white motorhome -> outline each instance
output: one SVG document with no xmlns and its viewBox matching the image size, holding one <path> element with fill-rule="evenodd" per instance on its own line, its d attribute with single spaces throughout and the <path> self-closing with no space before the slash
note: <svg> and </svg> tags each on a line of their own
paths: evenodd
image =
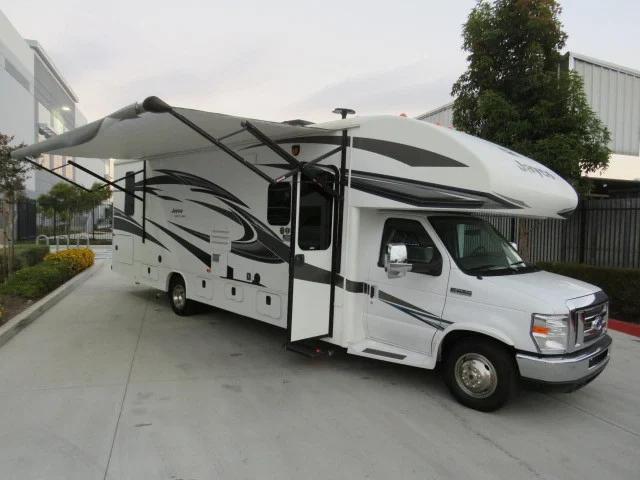
<svg viewBox="0 0 640 480">
<path fill-rule="evenodd" d="M 575 389 L 594 379 L 608 364 L 611 340 L 607 333 L 608 297 L 596 286 L 546 272 L 525 263 L 513 246 L 475 213 L 554 218 L 568 217 L 577 206 L 577 194 L 562 178 L 541 164 L 502 147 L 456 131 L 401 116 L 346 117 L 350 111 L 337 109 L 343 119 L 321 124 L 274 123 L 169 106 L 154 96 L 88 125 L 14 152 L 14 157 L 32 160 L 43 152 L 78 157 L 117 158 L 114 200 L 113 270 L 132 280 L 167 292 L 175 313 L 185 315 L 197 301 L 285 328 L 291 345 L 317 338 L 344 348 L 351 354 L 428 369 L 442 363 L 445 380 L 454 396 L 463 404 L 481 410 L 493 410 L 506 403 L 520 378 Z"/>
</svg>

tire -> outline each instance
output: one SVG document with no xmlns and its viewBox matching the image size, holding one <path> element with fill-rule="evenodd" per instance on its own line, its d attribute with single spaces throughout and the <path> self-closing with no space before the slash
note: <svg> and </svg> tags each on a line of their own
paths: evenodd
<svg viewBox="0 0 640 480">
<path fill-rule="evenodd" d="M 512 353 L 499 342 L 483 338 L 469 337 L 460 340 L 451 348 L 445 360 L 444 377 L 446 383 L 453 396 L 462 404 L 473 409 L 486 412 L 498 410 L 516 393 L 518 377 Z"/>
<path fill-rule="evenodd" d="M 182 277 L 176 274 L 171 280 L 168 293 L 169 301 L 173 310 L 177 315 L 184 316 L 191 315 L 194 311 L 194 302 L 188 299 L 186 293 L 186 288 L 185 283 Z"/>
</svg>

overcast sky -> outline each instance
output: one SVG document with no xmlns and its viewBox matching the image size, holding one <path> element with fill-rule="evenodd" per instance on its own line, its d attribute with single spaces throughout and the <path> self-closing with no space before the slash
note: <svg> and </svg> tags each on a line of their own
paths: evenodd
<svg viewBox="0 0 640 480">
<path fill-rule="evenodd" d="M 301 0 L 179 0 L 112 0 L 101 2 L 86 0 L 0 0 L 0 7 L 24 37 L 39 40 L 80 98 L 80 108 L 90 121 L 149 95 L 157 95 L 175 105 L 273 120 L 301 118 L 317 121 L 333 118 L 330 112 L 336 106 L 348 106 L 363 114 L 384 113 L 416 115 L 449 101 L 451 84 L 465 68 L 465 53 L 461 51 L 461 27 L 475 0 L 352 0 L 305 1 Z M 568 49 L 640 70 L 639 0 L 564 0 L 562 20 L 569 35 Z"/>
</svg>

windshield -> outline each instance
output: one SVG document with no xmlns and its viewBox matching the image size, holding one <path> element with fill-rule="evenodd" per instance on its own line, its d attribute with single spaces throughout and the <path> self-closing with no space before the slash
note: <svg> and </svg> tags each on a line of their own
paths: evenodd
<svg viewBox="0 0 640 480">
<path fill-rule="evenodd" d="M 459 268 L 466 273 L 474 275 L 500 275 L 529 272 L 538 270 L 534 267 L 526 264 L 515 249 L 490 224 L 479 218 L 454 216 L 433 216 L 428 219 Z"/>
</svg>

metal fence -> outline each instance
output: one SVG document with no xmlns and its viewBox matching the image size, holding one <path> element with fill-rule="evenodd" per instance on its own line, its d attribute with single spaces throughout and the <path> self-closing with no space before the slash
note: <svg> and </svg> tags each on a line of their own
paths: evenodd
<svg viewBox="0 0 640 480">
<path fill-rule="evenodd" d="M 70 243 L 76 243 L 80 237 L 84 238 L 88 237 L 92 243 L 110 243 L 112 239 L 112 205 L 108 203 L 102 204 L 91 210 L 85 211 L 63 212 L 47 212 L 40 208 L 37 201 L 26 199 L 18 202 L 15 206 L 15 237 L 17 241 L 25 241 L 34 240 L 41 235 L 47 236 L 51 244 L 62 238 L 65 243 L 68 237 Z M 5 212 L 0 220 L 0 224 L 7 221 L 6 211 L 9 205 L 0 199 L 0 212 Z"/>
<path fill-rule="evenodd" d="M 481 216 L 491 223 L 507 238 L 515 241 L 521 254 L 530 262 L 548 261 L 559 262 L 575 262 L 606 267 L 640 268 L 640 198 L 608 198 L 583 200 L 575 212 L 568 220 L 542 219 L 521 219 L 499 216 Z"/>
<path fill-rule="evenodd" d="M 584 199 L 569 220 L 541 219 L 520 219 L 503 216 L 480 215 L 490 222 L 507 238 L 517 243 L 519 251 L 527 261 L 579 262 L 597 266 L 631 268 L 640 268 L 640 198 Z M 40 209 L 34 200 L 21 201 L 17 206 L 16 236 L 18 240 L 34 240 L 39 235 L 48 235 L 52 244 L 58 236 L 68 235 L 73 244 L 81 234 L 87 234 L 92 242 L 110 243 L 112 236 L 112 204 L 103 204 L 89 212 L 75 212 L 69 215 L 47 214 Z M 0 212 L 5 211 L 0 200 Z M 3 220 L 4 215 L 0 215 L 0 225 Z"/>
</svg>

